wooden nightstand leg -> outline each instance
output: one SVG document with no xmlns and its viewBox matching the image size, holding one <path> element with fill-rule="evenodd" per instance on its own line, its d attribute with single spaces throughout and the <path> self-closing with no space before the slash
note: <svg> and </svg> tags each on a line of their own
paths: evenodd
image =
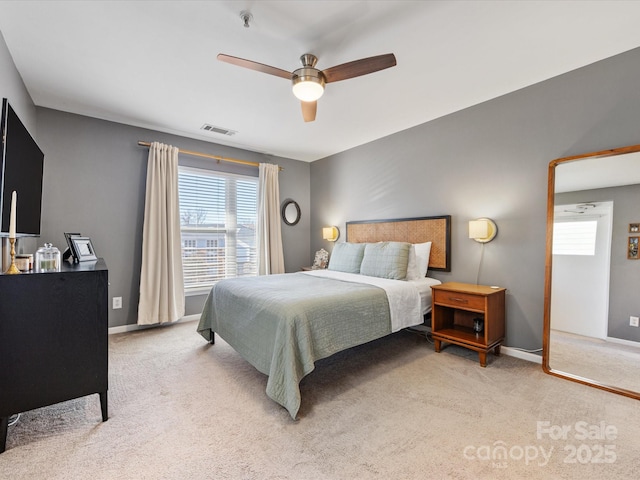
<svg viewBox="0 0 640 480">
<path fill-rule="evenodd" d="M 434 339 L 434 346 L 435 352 L 438 352 L 438 354 L 441 350 L 441 341 L 437 339 Z"/>
<path fill-rule="evenodd" d="M 481 367 L 486 367 L 487 363 L 486 359 L 487 357 L 487 352 L 481 352 L 483 351 L 479 352 L 478 351 L 479 359 Z"/>
<path fill-rule="evenodd" d="M 494 348 L 494 352 L 496 356 L 500 356 L 501 351 L 500 350 L 501 345 L 498 345 Z"/>
</svg>

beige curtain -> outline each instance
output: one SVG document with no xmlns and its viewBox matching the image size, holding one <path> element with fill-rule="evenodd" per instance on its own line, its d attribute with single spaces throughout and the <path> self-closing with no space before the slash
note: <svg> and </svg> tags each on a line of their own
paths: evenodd
<svg viewBox="0 0 640 480">
<path fill-rule="evenodd" d="M 284 273 L 284 260 L 281 233 L 281 226 L 279 210 L 279 184 L 278 179 L 279 169 L 278 165 L 261 163 L 259 167 L 258 200 L 258 230 L 257 234 L 258 270 L 259 275 Z"/>
<path fill-rule="evenodd" d="M 184 316 L 185 309 L 183 275 L 181 252 L 181 242 L 178 187 L 178 148 L 154 142 L 150 146 L 148 160 L 142 250 L 142 263 L 140 285 L 140 295 L 138 311 L 138 324 L 143 325 L 173 322 Z"/>
</svg>

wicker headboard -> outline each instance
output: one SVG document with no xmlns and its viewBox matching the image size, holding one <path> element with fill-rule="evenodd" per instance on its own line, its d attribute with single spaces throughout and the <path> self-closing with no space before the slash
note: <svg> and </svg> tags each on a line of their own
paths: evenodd
<svg viewBox="0 0 640 480">
<path fill-rule="evenodd" d="M 396 219 L 392 220 L 352 221 L 346 223 L 346 241 L 355 243 L 389 241 L 398 241 L 414 243 L 432 242 L 428 269 L 449 272 L 451 268 L 451 215 L 429 217 Z"/>
</svg>

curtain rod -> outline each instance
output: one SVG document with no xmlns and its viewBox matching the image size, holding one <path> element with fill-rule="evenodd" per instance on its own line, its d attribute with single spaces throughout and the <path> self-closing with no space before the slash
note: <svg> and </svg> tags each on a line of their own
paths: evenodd
<svg viewBox="0 0 640 480">
<path fill-rule="evenodd" d="M 194 151 L 178 149 L 180 153 L 188 155 L 217 160 L 218 162 L 222 161 L 234 163 L 251 166 L 259 167 L 260 163 L 245 160 L 230 158 L 209 154 Z M 138 141 L 138 146 L 151 147 L 151 142 Z M 284 168 L 279 166 L 279 170 L 283 172 Z"/>
</svg>

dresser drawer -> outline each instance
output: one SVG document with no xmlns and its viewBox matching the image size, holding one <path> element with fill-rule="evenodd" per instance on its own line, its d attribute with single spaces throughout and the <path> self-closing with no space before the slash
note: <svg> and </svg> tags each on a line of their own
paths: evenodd
<svg viewBox="0 0 640 480">
<path fill-rule="evenodd" d="M 433 294 L 433 298 L 434 304 L 464 309 L 468 309 L 484 311 L 485 307 L 485 297 L 466 293 L 447 291 L 443 291 L 434 289 Z"/>
</svg>

